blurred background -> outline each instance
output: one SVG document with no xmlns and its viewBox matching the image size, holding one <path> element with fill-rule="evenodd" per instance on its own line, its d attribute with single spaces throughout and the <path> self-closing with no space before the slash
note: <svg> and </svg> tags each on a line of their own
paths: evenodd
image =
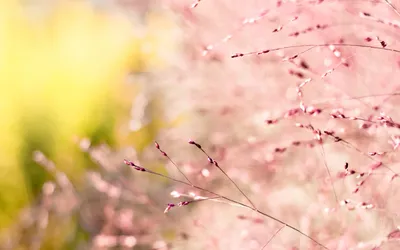
<svg viewBox="0 0 400 250">
<path fill-rule="evenodd" d="M 1 133 L 0 154 L 2 159 L 0 165 L 0 215 L 1 249 L 74 249 L 95 244 L 90 243 L 91 239 L 102 231 L 106 220 L 101 211 L 106 198 L 95 195 L 90 202 L 90 185 L 86 185 L 89 171 L 116 171 L 126 157 L 137 153 L 139 157 L 144 148 L 152 144 L 160 130 L 179 122 L 181 109 L 172 114 L 163 114 L 162 93 L 153 90 L 151 72 L 162 70 L 173 63 L 174 54 L 178 53 L 180 33 L 170 12 L 148 1 L 31 1 L 7 0 L 0 3 L 0 95 Z M 135 230 L 151 230 L 141 226 L 126 233 L 127 246 L 136 245 Z M 82 222 L 86 214 L 94 217 Z M 92 148 L 101 146 L 97 152 L 91 152 Z M 129 209 L 124 216 L 132 217 Z M 85 200 L 90 207 L 85 211 Z"/>
<path fill-rule="evenodd" d="M 347 162 L 358 171 L 365 171 L 371 163 L 370 151 L 390 151 L 397 132 L 391 128 L 363 125 L 367 120 L 334 120 L 328 113 L 338 111 L 365 118 L 384 112 L 397 120 L 398 54 L 350 47 L 321 47 L 305 51 L 308 47 L 293 48 L 266 55 L 231 59 L 234 53 L 301 44 L 348 43 L 365 44 L 365 37 L 372 37 L 376 47 L 383 38 L 394 49 L 398 40 L 397 27 L 389 22 L 399 18 L 386 4 L 375 1 L 327 1 L 322 4 L 311 1 L 212 1 L 166 0 L 1 0 L 0 8 L 0 249 L 238 249 L 261 249 L 277 230 L 281 230 L 264 249 L 318 249 L 310 240 L 272 220 L 240 207 L 209 201 L 199 202 L 163 213 L 168 204 L 208 194 L 167 179 L 135 171 L 123 163 L 125 158 L 161 174 L 186 181 L 175 166 L 154 147 L 155 140 L 191 182 L 245 203 L 246 199 L 220 171 L 208 163 L 206 156 L 186 142 L 192 138 L 201 144 L 260 209 L 285 221 L 334 249 L 369 249 L 399 225 L 398 208 L 400 194 L 390 173 L 371 176 L 360 192 L 352 193 L 358 180 L 337 178 Z M 316 129 L 336 131 L 353 146 L 327 141 L 320 147 L 312 132 L 292 126 L 295 122 L 312 123 Z M 304 87 L 302 101 L 312 109 L 321 109 L 322 113 L 312 112 L 297 115 L 299 108 L 298 86 L 308 78 L 313 81 Z M 393 153 L 383 161 L 394 169 L 399 169 L 397 157 Z M 345 199 L 364 206 L 354 205 L 355 209 L 337 208 L 338 203 Z M 374 17 L 361 19 L 360 11 L 372 11 Z M 384 249 L 396 249 L 396 243 L 385 240 Z M 292 64 L 281 59 L 300 54 Z M 279 119 L 279 125 L 267 126 L 267 120 Z M 366 210 L 364 204 L 373 204 L 376 209 Z M 384 68 L 380 62 L 388 62 Z"/>
</svg>

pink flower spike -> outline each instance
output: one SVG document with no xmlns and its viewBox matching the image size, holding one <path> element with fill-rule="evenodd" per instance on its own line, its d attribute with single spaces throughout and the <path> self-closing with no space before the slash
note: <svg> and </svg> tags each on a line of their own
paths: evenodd
<svg viewBox="0 0 400 250">
<path fill-rule="evenodd" d="M 169 203 L 164 211 L 164 213 L 166 213 L 174 207 L 175 207 L 175 204 L 171 203 Z"/>
</svg>

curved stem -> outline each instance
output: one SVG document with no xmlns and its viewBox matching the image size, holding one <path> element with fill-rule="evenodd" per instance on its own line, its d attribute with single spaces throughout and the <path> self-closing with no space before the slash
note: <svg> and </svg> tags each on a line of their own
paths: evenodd
<svg viewBox="0 0 400 250">
<path fill-rule="evenodd" d="M 191 187 L 214 195 L 226 200 L 243 207 L 254 211 L 261 215 L 262 215 L 275 221 L 297 232 L 312 241 L 324 249 L 330 250 L 327 247 L 312 237 L 304 233 L 300 230 L 293 226 L 287 223 L 282 220 L 277 218 L 262 211 L 240 202 L 228 197 L 206 189 L 196 185 L 191 184 L 187 182 L 173 178 L 151 170 L 135 165 L 133 165 L 140 168 L 139 172 L 140 171 L 145 172 L 159 176 L 163 178 L 168 179 L 177 183 L 180 183 Z M 129 163 L 131 162 L 127 161 L 125 161 Z"/>
</svg>

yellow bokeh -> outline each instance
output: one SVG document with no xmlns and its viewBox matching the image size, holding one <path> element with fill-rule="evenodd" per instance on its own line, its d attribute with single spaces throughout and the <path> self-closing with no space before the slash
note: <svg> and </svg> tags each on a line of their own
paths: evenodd
<svg viewBox="0 0 400 250">
<path fill-rule="evenodd" d="M 172 40 L 163 40 L 156 30 L 158 25 L 163 32 L 171 28 L 172 22 L 165 21 L 158 15 L 149 15 L 147 21 L 152 31 L 140 36 L 135 36 L 133 24 L 121 13 L 96 9 L 85 1 L 52 1 L 43 7 L 32 8 L 16 0 L 2 0 L 0 4 L 0 155 L 0 229 L 7 227 L 14 220 L 20 209 L 26 206 L 38 192 L 43 182 L 48 177 L 44 171 L 31 160 L 32 150 L 41 150 L 64 172 L 74 181 L 78 181 L 83 171 L 88 165 L 86 159 L 75 144 L 74 137 L 89 137 L 92 141 L 112 143 L 117 138 L 115 125 L 119 120 L 118 113 L 122 112 L 121 105 L 130 104 L 133 96 L 123 91 L 124 78 L 128 72 L 146 70 L 142 67 L 159 67 L 165 63 L 166 52 L 171 53 L 175 45 Z"/>
</svg>

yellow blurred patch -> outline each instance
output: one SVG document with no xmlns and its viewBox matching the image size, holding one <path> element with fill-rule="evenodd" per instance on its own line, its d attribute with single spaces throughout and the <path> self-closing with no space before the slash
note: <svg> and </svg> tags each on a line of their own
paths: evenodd
<svg viewBox="0 0 400 250">
<path fill-rule="evenodd" d="M 89 5 L 82 1 L 65 1 L 54 7 L 51 11 L 43 10 L 43 14 L 32 14 L 30 9 L 18 3 L 21 1 L 0 1 L 0 156 L 2 160 L 0 164 L 0 203 L 7 206 L 1 206 L 0 217 L 0 229 L 9 224 L 20 209 L 28 203 L 32 194 L 29 185 L 35 185 L 36 180 L 27 175 L 26 170 L 34 172 L 43 170 L 27 164 L 30 160 L 30 150 L 34 148 L 49 151 L 58 168 L 73 178 L 79 174 L 85 166 L 78 156 L 72 140 L 74 135 L 83 136 L 100 130 L 112 137 L 112 125 L 102 129 L 103 123 L 113 120 L 113 104 L 118 101 L 117 96 L 125 75 L 132 67 L 133 58 L 137 57 L 139 42 L 132 34 L 132 24 L 122 15 L 96 11 Z M 31 184 L 26 183 L 30 177 Z"/>
<path fill-rule="evenodd" d="M 120 139 L 116 125 L 122 112 L 121 105 L 130 104 L 134 93 L 130 94 L 123 91 L 123 82 L 127 73 L 133 71 L 138 72 L 165 66 L 177 50 L 176 37 L 178 31 L 172 19 L 160 13 L 150 13 L 147 17 L 148 26 L 145 35 L 139 37 L 134 35 L 134 26 L 123 14 L 115 12 L 98 11 L 85 1 L 63 1 L 47 3 L 45 8 L 28 8 L 16 0 L 1 0 L 0 5 L 0 156 L 0 204 L 7 204 L 0 207 L 0 230 L 10 225 L 22 207 L 27 205 L 40 188 L 45 178 L 43 170 L 32 161 L 31 154 L 33 150 L 42 150 L 49 158 L 55 162 L 58 169 L 64 172 L 74 181 L 78 181 L 84 169 L 88 167 L 88 161 L 78 149 L 74 141 L 75 136 L 86 137 L 98 142 L 103 141 L 110 142 Z M 165 123 L 161 120 L 155 119 L 151 129 L 145 128 L 133 139 L 139 148 L 144 146 Z"/>
</svg>

